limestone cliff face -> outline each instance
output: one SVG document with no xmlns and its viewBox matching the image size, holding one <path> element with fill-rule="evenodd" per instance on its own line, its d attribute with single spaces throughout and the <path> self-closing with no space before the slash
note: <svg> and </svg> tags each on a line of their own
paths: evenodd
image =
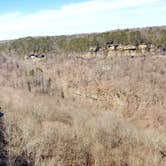
<svg viewBox="0 0 166 166">
<path fill-rule="evenodd" d="M 141 44 L 137 46 L 133 45 L 129 45 L 113 44 L 109 45 L 105 45 L 101 47 L 99 48 L 101 49 L 96 49 L 98 48 L 97 46 L 92 49 L 90 46 L 89 52 L 82 54 L 78 56 L 85 59 L 91 59 L 97 57 L 106 57 L 123 56 L 133 56 L 131 57 L 146 55 L 150 54 L 154 55 L 157 50 L 157 48 L 153 45 L 147 46 L 149 45 L 143 44 Z"/>
</svg>

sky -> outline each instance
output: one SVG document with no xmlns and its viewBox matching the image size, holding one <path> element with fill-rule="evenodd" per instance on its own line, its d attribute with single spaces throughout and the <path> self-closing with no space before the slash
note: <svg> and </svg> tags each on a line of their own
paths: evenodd
<svg viewBox="0 0 166 166">
<path fill-rule="evenodd" d="M 5 40 L 12 39 L 29 36 L 52 36 L 57 35 L 76 34 L 81 33 L 102 32 L 117 29 L 121 29 L 141 27 L 166 25 L 166 0 L 0 0 L 0 40 Z"/>
</svg>

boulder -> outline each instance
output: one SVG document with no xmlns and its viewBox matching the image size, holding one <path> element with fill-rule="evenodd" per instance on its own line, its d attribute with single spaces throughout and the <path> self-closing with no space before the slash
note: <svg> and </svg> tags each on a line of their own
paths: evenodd
<svg viewBox="0 0 166 166">
<path fill-rule="evenodd" d="M 132 45 L 120 45 L 118 48 L 118 49 L 126 51 L 131 51 L 129 50 L 133 51 L 137 49 L 136 46 Z"/>
<path fill-rule="evenodd" d="M 105 46 L 108 48 L 112 46 L 113 45 L 113 41 L 109 41 L 105 43 Z"/>
<path fill-rule="evenodd" d="M 93 46 L 89 48 L 89 52 L 94 53 L 98 52 L 101 48 L 100 46 Z"/>
<path fill-rule="evenodd" d="M 140 44 L 139 46 L 138 44 L 138 49 L 141 50 L 145 50 L 149 47 L 145 44 Z"/>
</svg>

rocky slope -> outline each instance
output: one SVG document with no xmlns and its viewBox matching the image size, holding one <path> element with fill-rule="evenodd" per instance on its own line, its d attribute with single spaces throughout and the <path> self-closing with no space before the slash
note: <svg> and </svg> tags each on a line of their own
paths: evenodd
<svg viewBox="0 0 166 166">
<path fill-rule="evenodd" d="M 29 54 L 28 49 L 48 48 L 40 45 L 43 41 L 30 38 L 17 40 L 12 43 L 8 43 L 8 53 L 3 52 L 0 56 L 0 105 L 3 109 L 4 117 L 0 121 L 0 160 L 3 165 L 16 166 L 24 165 L 37 166 L 125 166 L 166 166 L 166 67 L 166 56 L 162 55 L 158 52 L 145 54 L 141 51 L 140 56 L 124 56 L 123 48 L 122 56 L 95 56 L 100 54 L 92 52 L 92 57 L 89 58 L 79 57 L 85 53 L 74 52 L 75 47 L 84 50 L 84 42 L 88 41 L 83 39 L 86 35 L 81 36 L 60 37 L 54 41 L 57 49 L 56 41 L 64 45 L 60 48 L 66 48 L 65 42 L 68 42 L 67 50 L 73 51 L 72 54 L 56 54 L 51 47 L 51 52 L 44 53 L 48 56 L 42 59 L 39 49 L 37 53 Z M 122 40 L 124 48 L 126 49 L 125 41 L 120 38 L 125 34 L 118 31 L 115 39 Z M 31 46 L 41 46 L 39 47 L 27 47 L 26 43 L 40 42 Z M 18 57 L 18 52 L 22 55 L 30 55 L 26 59 Z M 118 50 L 112 50 L 112 44 L 108 49 L 114 53 Z M 103 34 L 91 34 L 100 38 Z M 139 29 L 125 31 L 125 33 L 129 33 Z M 154 28 L 149 31 L 155 32 L 158 28 Z M 103 37 L 98 39 L 104 43 Z M 164 29 L 160 28 L 162 34 Z M 144 29 L 141 33 L 148 31 Z"/>
</svg>

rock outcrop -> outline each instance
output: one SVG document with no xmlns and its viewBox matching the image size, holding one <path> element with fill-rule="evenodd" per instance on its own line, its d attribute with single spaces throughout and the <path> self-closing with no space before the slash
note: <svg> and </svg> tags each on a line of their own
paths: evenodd
<svg viewBox="0 0 166 166">
<path fill-rule="evenodd" d="M 101 47 L 97 45 L 98 46 L 90 47 L 89 52 L 81 56 L 81 57 L 89 59 L 92 58 L 97 57 L 108 56 L 106 57 L 123 56 L 133 56 L 131 57 L 137 56 L 148 55 L 149 53 L 154 54 L 157 50 L 157 49 L 154 45 L 150 45 L 144 44 L 145 43 L 135 46 L 137 45 L 127 45 L 117 44 L 110 41 L 111 42 L 107 42 L 102 46 Z"/>
<path fill-rule="evenodd" d="M 42 54 L 32 54 L 25 56 L 25 59 L 30 60 L 41 60 L 46 58 L 46 55 Z"/>
</svg>

